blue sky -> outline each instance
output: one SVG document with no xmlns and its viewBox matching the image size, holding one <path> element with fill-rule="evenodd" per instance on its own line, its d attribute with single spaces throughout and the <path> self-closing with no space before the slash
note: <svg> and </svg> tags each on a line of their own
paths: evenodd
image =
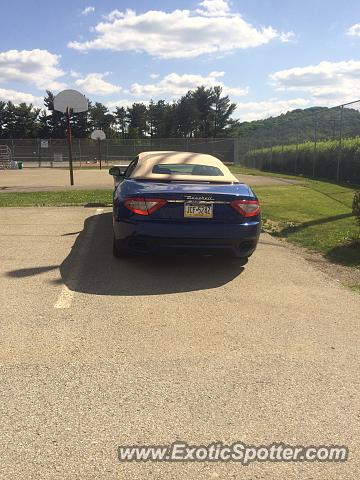
<svg viewBox="0 0 360 480">
<path fill-rule="evenodd" d="M 65 88 L 76 88 L 93 100 L 101 101 L 111 109 L 116 105 L 127 105 L 132 102 L 163 98 L 170 100 L 201 84 L 209 86 L 221 84 L 224 90 L 238 106 L 235 116 L 244 120 L 260 118 L 281 113 L 294 108 L 304 108 L 314 105 L 330 106 L 360 98 L 360 6 L 358 0 L 348 0 L 342 4 L 332 0 L 218 0 L 176 1 L 63 0 L 59 2 L 18 0 L 2 0 L 2 27 L 0 31 L 0 100 L 25 101 L 40 105 L 46 88 L 56 93 Z"/>
</svg>

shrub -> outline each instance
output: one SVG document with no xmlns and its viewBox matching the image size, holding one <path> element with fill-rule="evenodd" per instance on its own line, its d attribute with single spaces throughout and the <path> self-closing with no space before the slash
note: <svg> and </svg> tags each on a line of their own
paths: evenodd
<svg viewBox="0 0 360 480">
<path fill-rule="evenodd" d="M 360 191 L 359 191 L 355 193 L 355 194 L 353 202 L 353 212 L 356 217 L 357 217 L 357 221 L 360 227 Z"/>
<path fill-rule="evenodd" d="M 338 141 L 332 140 L 323 140 L 316 143 L 316 150 L 314 142 L 308 141 L 303 143 L 283 145 L 274 145 L 272 149 L 268 147 L 254 149 L 242 155 L 240 159 L 245 166 L 267 171 L 273 171 L 283 173 L 301 174 L 305 176 L 312 176 L 332 180 L 337 180 L 339 166 L 340 181 L 356 184 L 360 184 L 360 136 L 352 138 L 344 138 L 342 144 L 341 151 Z"/>
</svg>

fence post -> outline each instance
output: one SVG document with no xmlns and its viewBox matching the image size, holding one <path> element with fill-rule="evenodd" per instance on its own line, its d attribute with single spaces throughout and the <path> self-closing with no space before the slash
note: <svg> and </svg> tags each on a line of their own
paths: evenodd
<svg viewBox="0 0 360 480">
<path fill-rule="evenodd" d="M 270 142 L 271 140 L 271 147 L 270 162 L 270 166 L 269 170 L 271 171 L 272 170 L 273 158 L 273 123 L 271 123 L 271 131 L 270 136 L 271 138 Z"/>
<path fill-rule="evenodd" d="M 333 122 L 332 136 L 332 140 L 335 140 L 336 136 L 336 121 L 334 117 Z"/>
<path fill-rule="evenodd" d="M 339 147 L 338 157 L 337 166 L 337 171 L 336 178 L 338 183 L 339 183 L 340 177 L 340 168 L 342 157 L 342 145 L 343 125 L 343 115 L 344 105 L 341 106 L 340 121 L 340 128 Z"/>
<path fill-rule="evenodd" d="M 314 126 L 314 149 L 313 168 L 313 175 L 311 176 L 315 177 L 316 165 L 317 147 L 317 126 L 318 121 L 317 118 L 317 114 L 315 115 Z"/>
<path fill-rule="evenodd" d="M 296 149 L 295 166 L 295 175 L 297 175 L 298 169 L 299 151 L 299 122 L 297 125 L 297 130 L 296 145 Z"/>
</svg>

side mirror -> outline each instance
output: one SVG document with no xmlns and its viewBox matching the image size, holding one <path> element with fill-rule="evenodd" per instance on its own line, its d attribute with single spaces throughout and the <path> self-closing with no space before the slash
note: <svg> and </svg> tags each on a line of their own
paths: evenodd
<svg viewBox="0 0 360 480">
<path fill-rule="evenodd" d="M 125 172 L 127 167 L 125 166 L 122 167 L 118 166 L 114 166 L 109 169 L 109 174 L 115 177 L 119 177 L 124 176 Z"/>
</svg>

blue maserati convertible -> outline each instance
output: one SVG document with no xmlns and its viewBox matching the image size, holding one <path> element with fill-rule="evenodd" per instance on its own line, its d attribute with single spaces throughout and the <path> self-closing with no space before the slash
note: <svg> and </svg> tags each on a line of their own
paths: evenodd
<svg viewBox="0 0 360 480">
<path fill-rule="evenodd" d="M 118 166 L 110 168 L 109 173 L 114 176 L 115 188 L 113 199 L 113 227 L 114 231 L 113 252 L 116 257 L 124 256 L 132 253 L 145 254 L 154 254 L 162 252 L 198 252 L 204 254 L 226 253 L 242 259 L 246 263 L 247 259 L 256 249 L 261 227 L 260 206 L 256 196 L 249 186 L 240 182 L 220 160 L 210 155 L 189 152 L 151 151 L 141 153 L 128 166 L 125 170 Z"/>
</svg>

